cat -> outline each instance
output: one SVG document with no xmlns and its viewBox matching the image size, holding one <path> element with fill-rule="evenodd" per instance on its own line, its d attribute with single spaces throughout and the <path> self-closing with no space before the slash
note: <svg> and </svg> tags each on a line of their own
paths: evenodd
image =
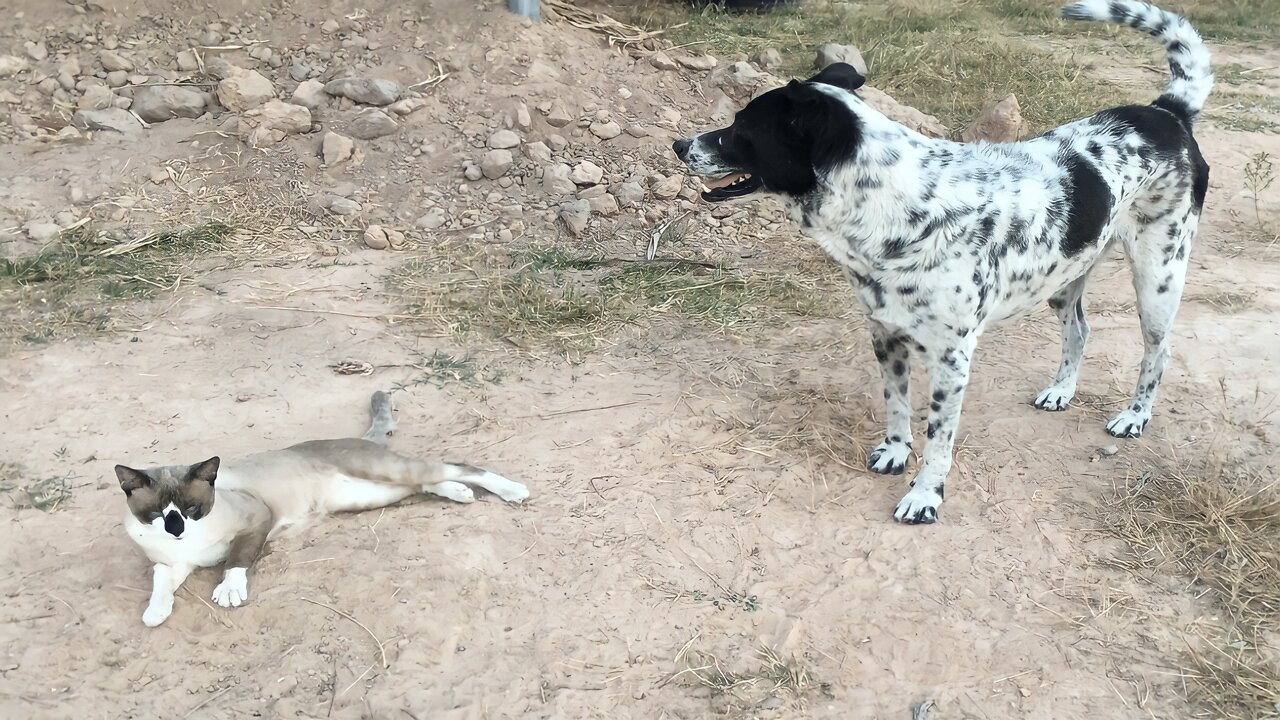
<svg viewBox="0 0 1280 720">
<path fill-rule="evenodd" d="M 217 456 L 195 464 L 136 469 L 117 464 L 115 471 L 129 508 L 124 522 L 127 532 L 154 564 L 152 595 L 142 618 L 147 627 L 157 627 L 171 615 L 175 593 L 194 568 L 224 564 L 223 581 L 214 589 L 212 599 L 221 607 L 238 607 L 248 599 L 247 570 L 268 542 L 287 528 L 293 532 L 330 513 L 374 509 L 394 504 L 415 494 L 428 493 L 466 504 L 474 500 L 473 486 L 482 488 L 513 504 L 529 498 L 528 487 L 491 472 L 463 464 L 409 458 L 391 451 L 386 445 L 396 426 L 389 395 L 376 391 L 371 400 L 372 423 L 362 438 L 311 441 L 221 464 Z"/>
</svg>

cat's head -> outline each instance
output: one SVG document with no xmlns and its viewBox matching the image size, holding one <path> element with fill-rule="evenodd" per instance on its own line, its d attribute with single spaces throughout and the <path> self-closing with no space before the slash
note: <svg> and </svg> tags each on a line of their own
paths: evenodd
<svg viewBox="0 0 1280 720">
<path fill-rule="evenodd" d="M 121 465 L 115 466 L 115 471 L 131 512 L 140 522 L 181 538 L 188 524 L 206 517 L 213 508 L 214 498 L 214 486 L 220 462 L 217 456 L 189 466 L 168 466 L 138 470 Z"/>
</svg>

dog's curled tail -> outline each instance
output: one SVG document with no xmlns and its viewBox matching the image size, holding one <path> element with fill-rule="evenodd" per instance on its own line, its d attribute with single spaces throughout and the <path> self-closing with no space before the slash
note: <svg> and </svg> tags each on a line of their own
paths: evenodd
<svg viewBox="0 0 1280 720">
<path fill-rule="evenodd" d="M 377 391 L 372 395 L 370 404 L 371 422 L 369 429 L 364 435 L 363 439 L 382 444 L 386 444 L 393 433 L 397 424 L 394 418 L 392 403 L 389 395 L 382 391 Z"/>
<path fill-rule="evenodd" d="M 1062 10 L 1063 18 L 1075 20 L 1108 21 L 1125 24 L 1145 32 L 1161 41 L 1168 53 L 1168 61 L 1172 77 L 1163 94 L 1152 104 L 1174 113 L 1190 124 L 1197 118 L 1210 93 L 1213 83 L 1209 52 L 1198 33 L 1185 18 L 1147 3 L 1134 0 L 1083 0 L 1066 6 Z"/>
</svg>

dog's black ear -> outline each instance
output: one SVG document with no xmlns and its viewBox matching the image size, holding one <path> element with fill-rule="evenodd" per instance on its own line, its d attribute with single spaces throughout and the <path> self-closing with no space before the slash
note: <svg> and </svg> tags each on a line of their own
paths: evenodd
<svg viewBox="0 0 1280 720">
<path fill-rule="evenodd" d="M 829 65 L 807 81 L 811 83 L 822 83 L 843 89 L 851 92 L 863 86 L 866 78 L 862 75 L 851 65 L 840 62 Z"/>
</svg>

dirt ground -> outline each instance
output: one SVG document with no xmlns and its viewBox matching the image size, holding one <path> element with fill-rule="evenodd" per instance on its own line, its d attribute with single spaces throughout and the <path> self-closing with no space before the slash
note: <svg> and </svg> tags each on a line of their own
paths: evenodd
<svg viewBox="0 0 1280 720">
<path fill-rule="evenodd" d="M 980 347 L 941 523 L 923 528 L 890 521 L 906 480 L 867 473 L 862 454 L 878 440 L 883 414 L 878 370 L 850 292 L 832 288 L 840 312 L 714 329 L 660 312 L 572 357 L 533 345 L 416 321 L 388 278 L 409 259 L 465 246 L 502 259 L 521 243 L 543 241 L 642 258 L 647 234 L 621 230 L 682 216 L 690 229 L 675 253 L 829 279 L 830 271 L 766 200 L 713 217 L 705 206 L 658 194 L 662 180 L 678 174 L 668 142 L 730 104 L 695 70 L 666 71 L 563 22 L 530 28 L 489 2 L 179 2 L 13 2 L 4 14 L 0 53 L 28 58 L 25 42 L 45 42 L 51 56 L 0 82 L 14 116 L 1 149 L 0 254 L 17 259 L 40 247 L 21 228 L 34 219 L 147 229 L 174 217 L 214 217 L 257 197 L 278 216 L 228 252 L 194 259 L 146 300 L 111 299 L 102 332 L 13 333 L 0 360 L 1 482 L 12 500 L 34 483 L 54 477 L 67 494 L 52 507 L 0 509 L 0 715 L 9 718 L 904 718 L 926 698 L 936 703 L 929 719 L 1190 717 L 1181 653 L 1221 619 L 1200 588 L 1176 572 L 1135 567 L 1106 525 L 1109 502 L 1155 465 L 1244 457 L 1274 472 L 1280 391 L 1280 247 L 1258 235 L 1244 167 L 1261 150 L 1280 157 L 1280 135 L 1204 124 L 1197 134 L 1213 170 L 1208 204 L 1156 416 L 1143 439 L 1117 442 L 1102 429 L 1133 383 L 1142 349 L 1123 257 L 1110 258 L 1096 274 L 1087 301 L 1092 332 L 1077 405 L 1063 414 L 1042 414 L 1028 404 L 1058 364 L 1058 325 L 1047 310 L 989 333 Z M 381 511 L 333 518 L 302 536 L 276 542 L 250 575 L 250 603 L 229 611 L 208 602 L 217 572 L 195 572 L 160 629 L 141 625 L 150 579 L 147 561 L 125 535 L 112 465 L 189 462 L 364 431 L 369 393 L 393 388 L 400 421 L 394 448 L 480 464 L 528 484 L 534 496 L 518 508 L 489 497 L 468 507 L 426 499 Z M 109 37 L 154 81 L 178 82 L 177 51 L 257 40 L 286 60 L 279 68 L 243 49 L 207 52 L 262 71 L 288 99 L 290 58 L 304 58 L 324 80 L 349 73 L 415 84 L 447 72 L 393 135 L 357 143 L 361 158 L 324 168 L 317 152 L 324 130 L 349 128 L 357 108 L 334 100 L 312 119 L 322 128 L 256 151 L 239 142 L 220 114 L 157 123 L 133 137 L 104 132 L 57 137 L 56 112 L 33 112 L 38 76 L 78 52 L 88 72 Z M 463 178 L 493 132 L 511 118 L 525 143 L 562 134 L 566 164 L 592 158 L 611 187 L 634 179 L 648 195 L 615 215 L 593 214 L 582 240 L 566 233 L 534 165 L 515 152 L 514 183 Z M 1280 50 L 1230 56 L 1258 70 L 1255 92 L 1280 96 Z M 362 230 L 375 222 L 408 235 L 402 250 L 365 248 Z M 362 212 L 339 217 L 316 206 L 325 195 L 355 199 Z M 557 130 L 540 107 L 559 97 L 576 120 Z M 608 113 L 629 131 L 603 141 L 588 126 Z M 1154 97 L 1159 67 L 1144 72 L 1134 99 Z M 1273 217 L 1280 187 L 1261 192 L 1262 220 Z M 67 39 L 84 25 L 100 44 Z M 451 371 L 423 359 L 465 358 Z M 46 321 L 24 305 L 12 318 Z M 369 374 L 334 372 L 346 360 Z M 438 209 L 448 225 L 418 221 Z M 521 129 L 520 101 L 533 118 Z"/>
</svg>

